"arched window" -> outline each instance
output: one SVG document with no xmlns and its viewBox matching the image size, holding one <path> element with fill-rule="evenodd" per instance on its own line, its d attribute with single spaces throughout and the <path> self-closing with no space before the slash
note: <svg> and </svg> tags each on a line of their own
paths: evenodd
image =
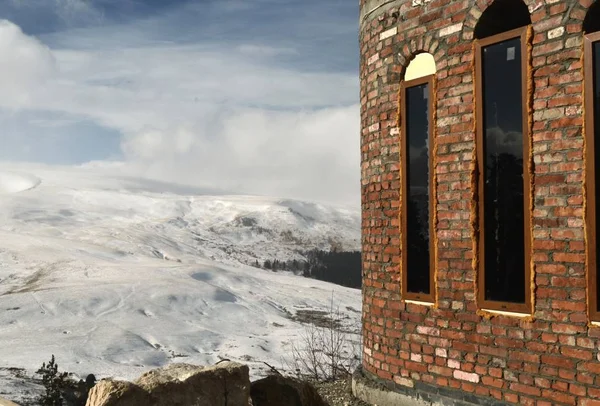
<svg viewBox="0 0 600 406">
<path fill-rule="evenodd" d="M 583 25 L 583 30 L 584 34 L 589 34 L 600 31 L 600 2 L 596 1 L 589 9 L 584 20 Z"/>
<path fill-rule="evenodd" d="M 531 239 L 530 217 L 529 142 L 527 88 L 527 70 L 529 55 L 526 42 L 528 26 L 531 22 L 528 9 L 521 0 L 496 0 L 482 15 L 475 29 L 476 95 L 476 137 L 478 172 L 479 258 L 478 281 L 478 303 L 484 309 L 514 312 L 531 313 L 530 243 Z"/>
<path fill-rule="evenodd" d="M 434 248 L 433 243 L 434 237 L 432 185 L 433 179 L 432 152 L 433 140 L 433 79 L 436 72 L 435 60 L 431 54 L 423 53 L 414 58 L 406 70 L 404 80 L 401 85 L 401 169 L 402 173 L 401 192 L 402 276 L 402 295 L 403 299 L 434 303 Z"/>
<path fill-rule="evenodd" d="M 480 18 L 474 32 L 475 38 L 481 39 L 493 36 L 517 29 L 531 24 L 528 8 L 522 0 L 497 0 L 487 8 Z"/>
<path fill-rule="evenodd" d="M 594 321 L 600 321 L 600 274 L 598 270 L 597 252 L 600 247 L 597 231 L 599 227 L 599 218 L 600 208 L 598 204 L 600 200 L 596 196 L 597 190 L 596 179 L 600 179 L 599 173 L 600 169 L 600 122 L 600 4 L 597 0 L 590 8 L 584 22 L 584 50 L 585 106 L 586 164 L 587 212 L 587 223 L 588 289 L 589 295 L 588 302 L 590 318 Z"/>
</svg>

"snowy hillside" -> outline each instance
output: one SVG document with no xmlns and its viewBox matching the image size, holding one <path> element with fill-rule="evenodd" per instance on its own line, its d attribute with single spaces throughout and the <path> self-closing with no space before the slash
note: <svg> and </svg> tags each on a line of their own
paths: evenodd
<svg viewBox="0 0 600 406">
<path fill-rule="evenodd" d="M 20 400 L 26 389 L 16 385 L 7 367 L 24 368 L 29 375 L 54 353 L 61 369 L 77 373 L 132 379 L 143 371 L 175 360 L 200 364 L 213 363 L 224 357 L 249 363 L 257 375 L 264 360 L 278 367 L 292 340 L 297 340 L 304 326 L 293 319 L 298 310 L 327 309 L 332 293 L 338 306 L 348 315 L 347 324 L 356 326 L 360 318 L 360 291 L 283 273 L 274 273 L 242 265 L 268 259 L 301 259 L 298 252 L 313 248 L 329 249 L 333 245 L 346 249 L 359 250 L 359 211 L 302 202 L 260 197 L 217 195 L 213 192 L 121 176 L 118 171 L 99 168 L 58 168 L 35 165 L 0 164 L 0 372 L 0 396 Z"/>
<path fill-rule="evenodd" d="M 0 165 L 0 230 L 88 242 L 115 250 L 122 255 L 148 255 L 175 260 L 196 259 L 202 257 L 233 265 L 261 262 L 267 259 L 302 259 L 298 252 L 316 248 L 328 250 L 334 245 L 343 250 L 358 250 L 360 246 L 359 215 L 357 211 L 304 202 L 260 197 L 213 195 L 214 191 L 175 186 L 152 181 L 119 176 L 115 172 L 95 168 L 87 169 L 55 168 L 10 165 Z"/>
</svg>

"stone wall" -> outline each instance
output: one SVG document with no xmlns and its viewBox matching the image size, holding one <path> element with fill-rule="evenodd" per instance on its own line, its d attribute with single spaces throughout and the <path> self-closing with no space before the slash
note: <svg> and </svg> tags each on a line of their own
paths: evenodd
<svg viewBox="0 0 600 406">
<path fill-rule="evenodd" d="M 523 405 L 550 405 L 561 404 L 600 405 L 600 327 L 590 323 L 587 315 L 585 254 L 582 23 L 593 0 L 526 0 L 532 23 L 530 78 L 532 94 L 531 129 L 533 193 L 532 221 L 533 311 L 527 318 L 483 312 L 476 301 L 477 251 L 474 239 L 477 221 L 473 208 L 476 198 L 474 176 L 475 137 L 473 43 L 475 25 L 492 0 L 361 0 L 360 39 L 361 128 L 364 370 L 371 376 L 409 389 L 422 384 Z M 437 222 L 435 226 L 437 242 L 435 307 L 404 302 L 401 296 L 400 191 L 398 110 L 400 84 L 409 61 L 419 52 L 431 52 L 437 63 L 436 86 L 435 158 Z"/>
</svg>

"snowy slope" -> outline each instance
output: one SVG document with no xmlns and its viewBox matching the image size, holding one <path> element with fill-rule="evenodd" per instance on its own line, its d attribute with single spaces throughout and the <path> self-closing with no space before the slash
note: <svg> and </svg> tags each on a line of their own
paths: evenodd
<svg viewBox="0 0 600 406">
<path fill-rule="evenodd" d="M 256 259 L 261 262 L 267 259 L 302 259 L 297 251 L 317 248 L 329 250 L 333 245 L 345 250 L 358 250 L 360 245 L 359 226 L 360 217 L 356 211 L 306 202 L 247 196 L 208 195 L 201 189 L 178 187 L 147 180 L 122 177 L 112 172 L 95 169 L 83 169 L 36 167 L 30 165 L 12 166 L 0 165 L 0 229 L 91 242 L 120 250 L 125 255 L 129 252 L 149 254 L 174 260 L 200 256 L 229 264 L 253 264 Z"/>
<path fill-rule="evenodd" d="M 300 259 L 298 252 L 315 247 L 327 249 L 333 244 L 346 249 L 359 249 L 359 213 L 352 210 L 296 201 L 259 197 L 217 195 L 212 191 L 163 184 L 147 180 L 123 177 L 118 171 L 99 168 L 59 168 L 26 164 L 0 164 L 0 368 L 0 395 L 20 401 L 26 389 L 5 380 L 7 367 L 24 368 L 29 375 L 54 353 L 61 369 L 76 373 L 132 379 L 145 370 L 174 361 L 202 364 L 214 363 L 221 357 L 247 362 L 258 375 L 263 360 L 278 367 L 304 327 L 292 319 L 297 310 L 327 309 L 332 293 L 337 304 L 348 315 L 348 325 L 358 325 L 360 317 L 360 291 L 283 273 L 274 273 L 242 265 L 266 259 Z"/>
</svg>

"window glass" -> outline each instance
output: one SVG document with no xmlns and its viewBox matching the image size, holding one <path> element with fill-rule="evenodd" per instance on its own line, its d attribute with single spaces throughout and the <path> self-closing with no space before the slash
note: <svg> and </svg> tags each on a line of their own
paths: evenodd
<svg viewBox="0 0 600 406">
<path fill-rule="evenodd" d="M 404 255 L 407 255 L 407 292 L 430 294 L 430 225 L 429 211 L 430 203 L 430 171 L 429 118 L 429 84 L 423 84 L 407 88 L 405 93 L 406 113 L 406 130 L 407 144 L 406 159 L 408 196 L 405 202 L 407 209 L 408 248 Z"/>
<path fill-rule="evenodd" d="M 593 44 L 593 62 L 594 66 L 593 81 L 594 107 L 594 125 L 595 135 L 594 133 L 595 145 L 594 157 L 595 163 L 595 178 L 596 180 L 600 179 L 600 41 L 598 41 Z M 596 217 L 596 230 L 600 230 L 600 216 L 597 214 L 600 213 L 600 200 L 596 197 L 595 201 Z M 598 269 L 596 269 L 596 284 L 597 282 L 596 296 L 600 295 L 600 279 Z M 600 252 L 600 239 L 596 238 L 596 253 Z M 598 310 L 600 313 L 600 300 L 596 299 L 597 312 Z M 598 186 L 596 186 L 596 195 L 598 192 Z M 598 265 L 598 261 L 596 261 L 596 268 Z"/>
<path fill-rule="evenodd" d="M 519 37 L 487 46 L 482 49 L 483 116 L 484 184 L 484 205 L 485 277 L 485 300 L 515 303 L 524 303 L 526 295 L 525 289 L 524 206 L 523 162 L 523 119 L 521 41 Z"/>
</svg>

